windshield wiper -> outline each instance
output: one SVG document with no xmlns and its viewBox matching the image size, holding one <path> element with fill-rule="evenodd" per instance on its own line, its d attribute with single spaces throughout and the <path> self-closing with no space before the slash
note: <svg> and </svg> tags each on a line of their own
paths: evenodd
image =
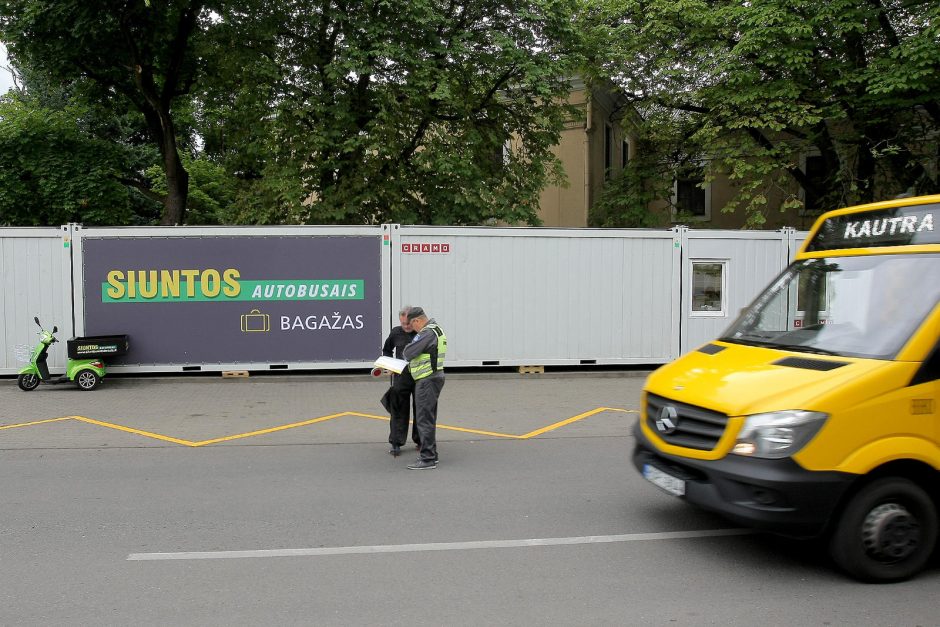
<svg viewBox="0 0 940 627">
<path fill-rule="evenodd" d="M 785 350 L 791 350 L 797 352 L 802 352 L 825 355 L 836 356 L 843 356 L 841 353 L 824 349 L 798 344 L 775 344 L 774 347 Z"/>
<path fill-rule="evenodd" d="M 816 354 L 834 356 L 844 356 L 842 353 L 800 344 L 793 344 L 781 343 L 773 341 L 774 335 L 747 335 L 740 337 L 722 337 L 718 339 L 725 342 L 756 346 Z"/>
<path fill-rule="evenodd" d="M 729 336 L 717 338 L 720 340 L 728 342 L 748 345 L 771 346 L 776 346 L 776 343 L 772 341 L 777 335 L 761 335 L 749 334 L 742 336 L 735 337 Z"/>
</svg>

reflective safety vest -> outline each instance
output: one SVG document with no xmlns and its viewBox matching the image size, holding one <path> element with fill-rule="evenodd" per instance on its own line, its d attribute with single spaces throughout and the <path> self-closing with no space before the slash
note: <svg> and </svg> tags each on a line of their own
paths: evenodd
<svg viewBox="0 0 940 627">
<path fill-rule="evenodd" d="M 429 323 L 426 328 L 431 330 L 437 336 L 437 342 L 436 346 L 432 346 L 428 351 L 417 356 L 409 362 L 409 368 L 412 376 L 415 381 L 423 379 L 440 370 L 443 370 L 445 357 L 447 349 L 447 339 L 442 329 L 437 324 Z"/>
</svg>

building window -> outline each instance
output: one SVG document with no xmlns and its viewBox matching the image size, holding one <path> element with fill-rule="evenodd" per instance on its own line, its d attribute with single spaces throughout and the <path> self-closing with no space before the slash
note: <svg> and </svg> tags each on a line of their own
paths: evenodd
<svg viewBox="0 0 940 627">
<path fill-rule="evenodd" d="M 726 279 L 725 261 L 692 261 L 691 304 L 691 312 L 694 317 L 718 317 L 725 316 L 727 310 L 725 296 L 727 291 L 725 283 Z"/>
<path fill-rule="evenodd" d="M 612 163 L 613 137 L 613 128 L 609 125 L 605 125 L 604 144 L 604 174 L 605 180 L 609 179 L 611 175 Z"/>
<path fill-rule="evenodd" d="M 700 168 L 684 168 L 677 176 L 674 182 L 673 199 L 674 217 L 689 218 L 699 221 L 706 221 L 711 219 L 711 189 L 710 184 L 705 183 L 704 169 Z"/>
<path fill-rule="evenodd" d="M 827 175 L 824 159 L 818 153 L 804 155 L 801 160 L 802 170 L 811 183 L 819 188 L 824 188 Z M 835 207 L 825 207 L 819 194 L 813 190 L 809 190 L 801 187 L 800 191 L 804 206 L 801 215 L 812 216 L 817 216 L 829 209 L 834 209 Z"/>
<path fill-rule="evenodd" d="M 623 168 L 627 167 L 629 160 L 629 141 L 624 140 L 621 145 L 621 167 Z"/>
</svg>

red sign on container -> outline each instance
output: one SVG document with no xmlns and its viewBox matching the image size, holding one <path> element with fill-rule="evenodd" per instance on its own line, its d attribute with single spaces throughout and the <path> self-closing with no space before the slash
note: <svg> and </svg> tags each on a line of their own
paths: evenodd
<svg viewBox="0 0 940 627">
<path fill-rule="evenodd" d="M 420 253 L 443 254 L 448 254 L 450 251 L 450 243 L 422 243 L 401 243 L 401 253 Z"/>
</svg>

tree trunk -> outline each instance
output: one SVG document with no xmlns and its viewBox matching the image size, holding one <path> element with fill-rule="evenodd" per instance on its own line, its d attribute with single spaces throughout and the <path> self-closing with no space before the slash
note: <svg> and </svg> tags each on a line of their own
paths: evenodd
<svg viewBox="0 0 940 627">
<path fill-rule="evenodd" d="M 178 149 L 174 123 L 168 106 L 164 106 L 159 99 L 142 88 L 146 101 L 137 105 L 143 113 L 151 134 L 161 153 L 167 186 L 167 193 L 163 201 L 164 208 L 160 220 L 160 225 L 179 225 L 184 223 L 188 197 L 188 173 L 183 166 Z"/>
<path fill-rule="evenodd" d="M 183 166 L 176 143 L 176 138 L 172 122 L 167 111 L 165 122 L 169 127 L 164 126 L 165 132 L 161 142 L 161 148 L 166 176 L 167 194 L 164 204 L 164 208 L 160 223 L 162 225 L 176 225 L 183 224 L 187 208 L 188 190 L 188 173 Z"/>
<path fill-rule="evenodd" d="M 863 204 L 873 202 L 874 200 L 876 164 L 871 145 L 868 141 L 863 139 L 859 144 L 857 148 L 855 177 L 858 190 L 856 194 L 855 204 Z"/>
</svg>

